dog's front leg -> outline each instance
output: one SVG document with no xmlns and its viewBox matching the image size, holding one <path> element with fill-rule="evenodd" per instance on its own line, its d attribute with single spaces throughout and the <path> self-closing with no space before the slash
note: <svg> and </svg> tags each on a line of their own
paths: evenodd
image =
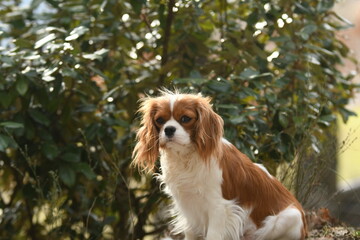
<svg viewBox="0 0 360 240">
<path fill-rule="evenodd" d="M 227 239 L 236 240 L 240 240 L 240 237 L 243 236 L 244 224 L 247 214 L 241 207 L 231 202 L 227 202 L 227 203 L 219 205 L 210 209 L 208 215 L 209 216 L 208 221 L 208 227 L 207 231 L 206 240 L 223 240 Z"/>
<path fill-rule="evenodd" d="M 221 207 L 215 207 L 211 209 L 209 209 L 209 219 L 207 232 L 206 236 L 206 240 L 224 240 L 224 235 L 226 232 L 226 225 L 225 227 L 226 222 L 226 218 L 225 209 Z"/>
</svg>

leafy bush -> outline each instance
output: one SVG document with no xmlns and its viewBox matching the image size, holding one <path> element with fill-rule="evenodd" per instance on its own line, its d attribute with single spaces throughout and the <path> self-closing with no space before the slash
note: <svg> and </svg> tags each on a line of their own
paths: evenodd
<svg viewBox="0 0 360 240">
<path fill-rule="evenodd" d="M 219 1 L 201 0 L 197 1 L 93 0 L 84 2 L 76 0 L 58 1 L 32 0 L 28 6 L 18 5 L 19 1 L 9 1 L 0 4 L 1 73 L 0 80 L 0 237 L 6 239 L 142 239 L 148 235 L 159 236 L 166 226 L 160 215 L 165 203 L 155 181 L 140 175 L 129 167 L 138 119 L 136 113 L 138 99 L 146 93 L 153 95 L 159 87 L 179 88 L 185 91 L 200 92 L 213 97 L 215 110 L 224 118 L 226 137 L 255 161 L 262 161 L 274 171 L 278 163 L 294 161 L 300 147 L 306 142 L 309 151 L 320 152 L 325 130 L 336 121 L 336 112 L 346 121 L 353 114 L 345 107 L 356 87 L 351 81 L 352 75 L 345 75 L 335 68 L 349 57 L 349 49 L 334 36 L 336 31 L 349 25 L 332 11 L 334 1 L 259 0 Z"/>
</svg>

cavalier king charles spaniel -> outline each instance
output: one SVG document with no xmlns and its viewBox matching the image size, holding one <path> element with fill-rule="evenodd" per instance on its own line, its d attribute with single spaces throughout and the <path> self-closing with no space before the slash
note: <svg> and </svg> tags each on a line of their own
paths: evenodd
<svg viewBox="0 0 360 240">
<path fill-rule="evenodd" d="M 182 94 L 177 92 L 163 91 L 161 96 L 143 98 L 139 111 L 142 115 L 141 126 L 137 134 L 137 142 L 133 154 L 133 163 L 141 168 L 151 172 L 155 167 L 156 161 L 160 156 L 161 173 L 157 176 L 165 186 L 164 190 L 173 200 L 172 211 L 174 215 L 173 225 L 175 233 L 184 233 L 186 240 L 204 239 L 209 240 L 237 240 L 241 239 L 262 240 L 297 240 L 304 239 L 306 235 L 306 225 L 304 213 L 301 205 L 292 194 L 261 165 L 253 163 L 249 158 L 223 137 L 223 119 L 213 111 L 210 98 L 192 94 Z"/>
</svg>

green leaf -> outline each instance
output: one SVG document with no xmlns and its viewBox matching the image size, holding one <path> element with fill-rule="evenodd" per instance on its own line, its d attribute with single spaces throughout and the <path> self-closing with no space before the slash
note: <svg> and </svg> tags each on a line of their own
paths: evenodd
<svg viewBox="0 0 360 240">
<path fill-rule="evenodd" d="M 270 102 L 269 103 L 273 104 L 276 103 L 277 99 L 277 95 L 275 93 L 271 92 L 267 92 L 265 95 L 266 100 Z"/>
<path fill-rule="evenodd" d="M 305 46 L 313 50 L 315 50 L 321 53 L 331 56 L 335 56 L 336 54 L 333 52 L 321 47 L 310 44 L 306 44 L 303 46 Z"/>
<path fill-rule="evenodd" d="M 28 90 L 28 80 L 23 77 L 20 77 L 17 81 L 16 85 L 16 89 L 19 94 L 23 96 L 25 95 Z"/>
<path fill-rule="evenodd" d="M 255 80 L 261 79 L 265 79 L 263 80 L 268 81 L 273 80 L 271 79 L 275 76 L 272 73 L 268 72 L 267 73 L 263 73 L 256 75 L 251 76 L 250 79 L 257 79 Z"/>
<path fill-rule="evenodd" d="M 317 25 L 313 24 L 309 24 L 307 25 L 301 29 L 299 33 L 296 33 L 304 40 L 308 40 L 311 35 L 318 29 Z"/>
<path fill-rule="evenodd" d="M 217 108 L 222 109 L 234 110 L 238 110 L 238 105 L 232 104 L 220 104 L 216 105 Z"/>
<path fill-rule="evenodd" d="M 322 0 L 321 2 L 320 0 L 317 6 L 317 11 L 321 13 L 328 11 L 329 9 L 333 8 L 334 4 L 335 4 L 335 0 Z"/>
<path fill-rule="evenodd" d="M 67 152 L 65 153 L 61 156 L 61 159 L 65 160 L 63 161 L 72 162 L 80 162 L 81 158 L 81 157 L 80 153 L 71 152 Z"/>
<path fill-rule="evenodd" d="M 47 43 L 55 39 L 56 39 L 56 35 L 53 33 L 50 34 L 39 40 L 35 43 L 35 47 L 33 48 L 37 49 L 43 46 Z"/>
<path fill-rule="evenodd" d="M 76 173 L 73 167 L 68 164 L 61 164 L 59 167 L 59 176 L 61 180 L 62 180 L 64 184 L 70 187 L 74 185 L 76 178 Z"/>
<path fill-rule="evenodd" d="M 121 87 L 122 86 L 117 86 L 115 87 L 106 93 L 104 95 L 102 98 L 103 101 L 107 99 L 113 94 L 118 91 Z"/>
<path fill-rule="evenodd" d="M 279 121 L 280 125 L 284 128 L 287 128 L 289 124 L 288 116 L 286 112 L 280 112 L 279 115 Z"/>
<path fill-rule="evenodd" d="M 78 74 L 76 70 L 68 67 L 65 67 L 60 70 L 62 75 L 65 77 L 77 78 L 78 76 Z"/>
<path fill-rule="evenodd" d="M 0 134 L 0 152 L 5 152 L 6 148 L 8 148 L 11 142 L 12 141 L 10 137 L 6 136 L 7 135 Z"/>
<path fill-rule="evenodd" d="M 1 56 L 0 54 L 0 59 L 1 65 L 3 68 L 6 67 L 12 67 L 14 64 L 14 59 L 8 56 Z M 1 51 L 1 47 L 0 49 Z"/>
<path fill-rule="evenodd" d="M 143 5 L 146 4 L 146 0 L 130 0 L 130 3 L 134 11 L 135 12 L 137 13 L 135 14 L 140 14 L 141 10 Z"/>
<path fill-rule="evenodd" d="M 256 100 L 256 97 L 254 96 L 246 96 L 241 98 L 241 103 L 250 104 Z"/>
<path fill-rule="evenodd" d="M 336 116 L 333 114 L 329 114 L 327 115 L 321 116 L 320 119 L 324 121 L 331 122 L 335 121 L 336 120 Z"/>
<path fill-rule="evenodd" d="M 17 46 L 23 48 L 30 48 L 32 47 L 32 43 L 31 42 L 27 40 L 22 38 L 19 38 L 15 40 L 14 43 Z"/>
<path fill-rule="evenodd" d="M 247 147 L 245 147 L 240 150 L 245 154 L 251 159 L 253 160 L 256 159 L 256 158 L 253 151 L 251 151 L 251 149 Z"/>
<path fill-rule="evenodd" d="M 93 53 L 87 54 L 83 54 L 83 58 L 93 60 L 98 59 L 102 59 L 109 51 L 110 50 L 106 49 L 103 48 Z"/>
<path fill-rule="evenodd" d="M 237 125 L 245 121 L 246 119 L 244 115 L 239 116 L 233 117 L 232 117 L 229 119 L 232 124 Z"/>
<path fill-rule="evenodd" d="M 51 82 L 51 81 L 55 80 L 55 77 L 51 75 L 54 73 L 58 70 L 58 67 L 56 66 L 52 66 L 48 68 L 43 71 L 42 75 L 42 79 L 47 82 Z"/>
<path fill-rule="evenodd" d="M 106 80 L 109 78 L 100 70 L 90 65 L 87 65 L 88 68 L 92 71 L 100 76 Z"/>
<path fill-rule="evenodd" d="M 339 110 L 340 114 L 342 117 L 344 123 L 346 123 L 348 120 L 350 116 L 356 116 L 358 115 L 354 112 L 350 111 L 345 108 L 340 108 Z"/>
<path fill-rule="evenodd" d="M 291 82 L 291 80 L 289 78 L 285 77 L 281 77 L 277 79 L 276 78 L 274 86 L 278 87 L 279 88 L 283 88 Z"/>
<path fill-rule="evenodd" d="M 8 92 L 0 92 L 0 102 L 4 108 L 8 108 L 15 98 L 16 92 L 17 91 L 12 91 Z"/>
<path fill-rule="evenodd" d="M 278 36 L 276 37 L 272 37 L 271 36 L 270 41 L 272 41 L 280 43 L 285 43 L 289 41 L 292 41 L 290 37 L 288 36 Z"/>
<path fill-rule="evenodd" d="M 318 143 L 313 142 L 311 145 L 312 149 L 318 154 L 321 152 L 320 148 L 318 144 Z"/>
<path fill-rule="evenodd" d="M 35 9 L 45 0 L 32 0 L 31 3 L 30 7 L 32 8 L 30 9 Z"/>
<path fill-rule="evenodd" d="M 174 83 L 177 84 L 183 84 L 185 83 L 195 85 L 201 85 L 207 82 L 208 80 L 204 78 L 176 78 L 175 80 L 174 78 Z"/>
<path fill-rule="evenodd" d="M 207 86 L 209 87 L 209 88 L 218 92 L 222 92 L 224 93 L 229 91 L 231 87 L 229 83 L 226 81 L 225 80 L 219 81 L 212 80 L 212 82 L 211 80 Z"/>
<path fill-rule="evenodd" d="M 89 112 L 93 112 L 97 110 L 97 106 L 93 104 L 82 104 L 84 105 L 80 105 L 77 109 L 78 112 L 83 113 Z"/>
<path fill-rule="evenodd" d="M 29 109 L 28 112 L 32 119 L 37 122 L 46 126 L 48 126 L 50 125 L 50 121 L 48 117 L 43 113 L 36 109 Z"/>
<path fill-rule="evenodd" d="M 336 27 L 337 30 L 343 30 L 355 27 L 355 26 L 352 22 L 345 18 L 337 14 L 334 14 L 335 17 L 345 24 L 346 25 L 341 25 Z"/>
<path fill-rule="evenodd" d="M 108 124 L 106 125 L 113 126 L 118 126 L 125 127 L 125 128 L 129 127 L 129 123 L 126 121 L 120 118 L 118 119 L 113 118 L 109 117 L 104 117 L 103 120 Z"/>
<path fill-rule="evenodd" d="M 84 174 L 87 179 L 91 180 L 97 177 L 96 176 L 96 175 L 89 165 L 86 163 L 83 162 L 75 164 L 75 167 L 76 171 L 81 173 Z"/>
<path fill-rule="evenodd" d="M 85 129 L 85 139 L 86 137 L 87 141 L 89 141 L 93 140 L 98 134 L 100 130 L 100 127 L 98 123 L 94 123 L 92 124 Z"/>
<path fill-rule="evenodd" d="M 83 35 L 90 30 L 88 29 L 90 28 L 88 28 L 84 26 L 80 26 L 75 28 L 71 31 L 69 36 L 65 38 L 65 41 L 70 41 L 78 39 L 79 37 Z"/>
<path fill-rule="evenodd" d="M 304 2 L 305 3 L 300 3 L 296 1 L 294 3 L 296 7 L 294 10 L 295 13 L 308 14 L 312 14 L 312 10 L 308 3 Z"/>
<path fill-rule="evenodd" d="M 319 123 L 327 127 L 331 125 L 331 123 L 335 121 L 336 119 L 335 115 L 331 114 L 326 115 L 322 116 L 321 116 L 318 121 L 318 123 Z"/>
<path fill-rule="evenodd" d="M 1 122 L 0 125 L 2 127 L 9 128 L 13 129 L 22 128 L 24 127 L 23 123 L 13 122 Z"/>
<path fill-rule="evenodd" d="M 259 72 L 256 70 L 249 68 L 245 68 L 243 72 L 241 73 L 239 77 L 241 78 L 239 79 L 247 80 L 259 75 Z"/>
<path fill-rule="evenodd" d="M 299 30 L 303 33 L 308 34 L 306 35 L 311 35 L 313 33 L 318 29 L 317 25 L 313 24 L 309 24 L 307 25 L 301 30 Z"/>
<path fill-rule="evenodd" d="M 55 144 L 51 143 L 44 143 L 42 146 L 42 151 L 43 153 L 48 159 L 53 160 L 58 156 L 60 152 L 58 148 Z"/>
<path fill-rule="evenodd" d="M 317 65 L 320 65 L 321 64 L 319 60 L 319 56 L 315 54 L 311 53 L 307 53 L 309 54 L 305 54 L 306 58 L 306 60 L 310 63 Z"/>
<path fill-rule="evenodd" d="M 280 141 L 278 147 L 279 152 L 284 156 L 282 157 L 288 160 L 293 160 L 295 152 L 294 151 L 294 147 L 293 140 L 291 136 L 285 133 L 281 133 L 279 137 L 278 135 Z"/>
</svg>

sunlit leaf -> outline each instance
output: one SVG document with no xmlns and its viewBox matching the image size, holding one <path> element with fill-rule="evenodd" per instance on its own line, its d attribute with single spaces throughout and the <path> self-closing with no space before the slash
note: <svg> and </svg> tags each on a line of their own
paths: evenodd
<svg viewBox="0 0 360 240">
<path fill-rule="evenodd" d="M 69 36 L 65 38 L 65 41 L 70 41 L 75 40 L 86 33 L 86 32 L 90 31 L 88 30 L 90 29 L 84 26 L 80 26 L 75 28 L 71 31 Z"/>
<path fill-rule="evenodd" d="M 56 66 L 51 66 L 51 67 L 44 70 L 42 75 L 42 79 L 47 82 L 49 82 L 55 80 L 55 77 L 51 75 L 54 73 L 58 70 L 58 67 Z"/>
<path fill-rule="evenodd" d="M 93 53 L 89 54 L 82 54 L 83 58 L 92 60 L 99 59 L 103 58 L 108 52 L 110 50 L 102 48 L 104 49 L 101 49 Z"/>
<path fill-rule="evenodd" d="M 49 42 L 54 41 L 52 40 L 56 39 L 56 35 L 53 33 L 50 34 L 41 39 L 36 42 L 34 48 L 37 49 L 43 46 Z"/>
</svg>

